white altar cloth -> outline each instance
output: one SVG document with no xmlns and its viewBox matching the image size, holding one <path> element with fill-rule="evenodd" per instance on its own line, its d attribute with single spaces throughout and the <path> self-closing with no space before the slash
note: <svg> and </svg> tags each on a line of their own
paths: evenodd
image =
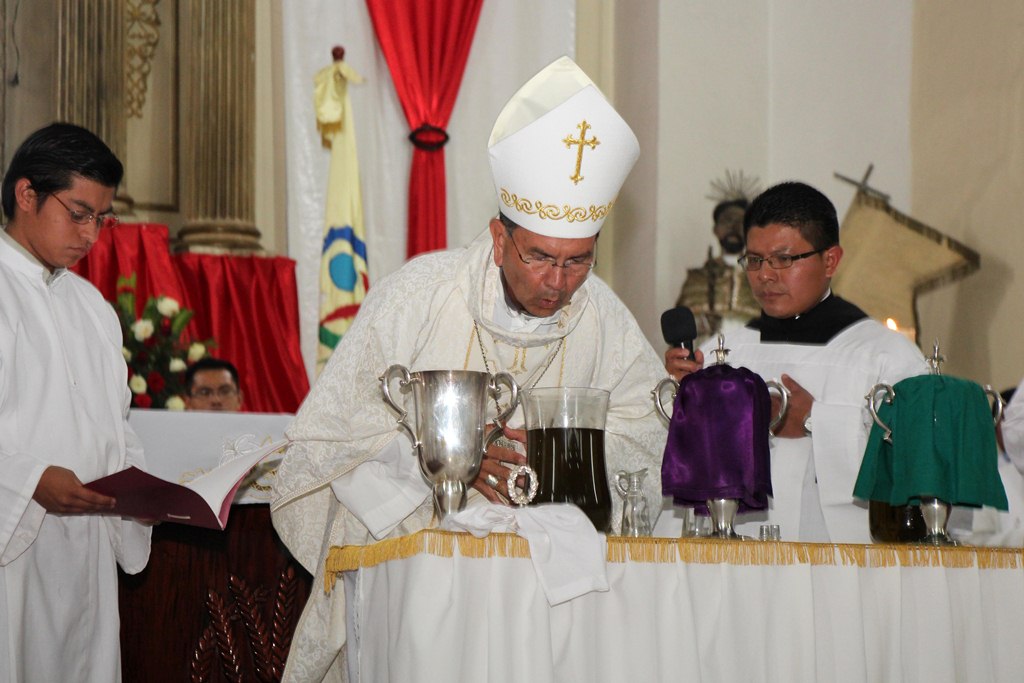
<svg viewBox="0 0 1024 683">
<path fill-rule="evenodd" d="M 1024 681 L 1024 553 L 1019 549 L 938 548 L 657 539 L 608 538 L 608 592 L 588 594 L 554 607 L 548 605 L 531 565 L 524 539 L 500 533 L 479 540 L 467 534 L 430 530 L 364 547 L 332 548 L 327 576 L 343 575 L 348 607 L 349 668 L 352 681 L 505 681 L 511 682 L 785 681 Z"/>
<path fill-rule="evenodd" d="M 220 463 L 224 450 L 224 445 L 246 435 L 253 437 L 255 444 L 266 445 L 283 438 L 285 429 L 294 416 L 290 414 L 246 413 L 215 411 L 178 411 L 134 409 L 130 410 L 129 423 L 142 442 L 148 471 L 155 476 L 177 483 L 186 483 L 216 467 Z M 240 487 L 234 499 L 234 504 L 269 504 L 271 497 L 270 487 L 282 456 L 274 455 L 257 466 Z"/>
</svg>

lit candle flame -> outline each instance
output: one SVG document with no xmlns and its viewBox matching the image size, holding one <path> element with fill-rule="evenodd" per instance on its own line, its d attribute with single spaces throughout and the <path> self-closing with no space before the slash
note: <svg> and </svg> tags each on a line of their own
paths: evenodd
<svg viewBox="0 0 1024 683">
<path fill-rule="evenodd" d="M 893 318 L 887 318 L 885 322 L 886 326 L 891 330 L 898 331 L 899 329 L 896 322 Z"/>
</svg>

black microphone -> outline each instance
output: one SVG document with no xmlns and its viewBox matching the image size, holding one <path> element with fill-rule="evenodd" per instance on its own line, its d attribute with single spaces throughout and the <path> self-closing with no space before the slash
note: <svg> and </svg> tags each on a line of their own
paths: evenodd
<svg viewBox="0 0 1024 683">
<path fill-rule="evenodd" d="M 696 322 L 692 312 L 687 306 L 680 306 L 664 312 L 661 317 L 661 326 L 664 339 L 671 346 L 680 346 L 689 350 L 690 360 L 694 359 L 694 340 L 697 335 Z"/>
</svg>

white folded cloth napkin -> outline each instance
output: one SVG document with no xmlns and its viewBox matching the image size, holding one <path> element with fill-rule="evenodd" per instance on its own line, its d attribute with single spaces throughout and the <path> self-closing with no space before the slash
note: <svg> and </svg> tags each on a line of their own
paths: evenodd
<svg viewBox="0 0 1024 683">
<path fill-rule="evenodd" d="M 469 532 L 480 539 L 492 532 L 511 532 L 523 537 L 529 544 L 532 562 L 549 604 L 556 605 L 592 591 L 609 591 L 606 568 L 607 542 L 605 535 L 598 532 L 583 512 L 575 505 L 556 503 L 527 507 L 512 507 L 488 503 L 471 507 L 445 518 L 441 526 L 445 530 Z"/>
</svg>

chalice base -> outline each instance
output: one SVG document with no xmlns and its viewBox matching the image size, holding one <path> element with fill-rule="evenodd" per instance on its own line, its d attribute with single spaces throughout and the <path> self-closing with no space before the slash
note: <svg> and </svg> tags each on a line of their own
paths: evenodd
<svg viewBox="0 0 1024 683">
<path fill-rule="evenodd" d="M 710 499 L 706 501 L 711 517 L 711 530 L 707 538 L 727 540 L 749 540 L 749 537 L 737 534 L 734 529 L 734 523 L 740 501 L 733 499 L 723 499 Z"/>
<path fill-rule="evenodd" d="M 951 504 L 937 498 L 931 497 L 922 497 L 920 506 L 927 530 L 927 534 L 921 542 L 926 545 L 941 546 L 958 546 L 957 542 L 948 535 L 946 528 L 951 508 Z"/>
<path fill-rule="evenodd" d="M 461 481 L 445 480 L 434 484 L 433 493 L 435 508 L 439 522 L 443 521 L 446 516 L 460 511 L 465 508 L 467 497 L 465 484 Z"/>
</svg>

